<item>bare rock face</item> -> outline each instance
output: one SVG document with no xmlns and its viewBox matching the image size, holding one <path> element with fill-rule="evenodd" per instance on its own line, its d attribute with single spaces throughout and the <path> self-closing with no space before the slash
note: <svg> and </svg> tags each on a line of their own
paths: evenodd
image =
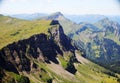
<svg viewBox="0 0 120 83">
<path fill-rule="evenodd" d="M 41 34 L 34 35 L 27 39 L 21 40 L 8 45 L 0 50 L 0 67 L 9 71 L 11 71 L 17 73 L 24 71 L 29 72 L 35 69 L 37 69 L 37 65 L 33 62 L 33 59 L 37 60 L 39 62 L 43 62 L 50 63 L 50 61 L 51 61 L 57 64 L 59 63 L 56 58 L 57 55 L 63 55 L 63 52 L 70 51 L 73 53 L 74 53 L 75 49 L 73 45 L 71 44 L 72 40 L 64 34 L 64 32 L 61 26 L 58 21 L 53 20 L 51 23 L 51 28 L 49 28 L 48 33 L 48 34 L 41 33 Z"/>
<path fill-rule="evenodd" d="M 49 33 L 50 33 L 52 38 L 57 44 L 57 46 L 58 44 L 60 48 L 61 46 L 61 50 L 68 51 L 74 51 L 75 49 L 71 43 L 72 43 L 72 41 L 69 37 L 65 35 L 63 29 L 61 25 L 57 25 L 53 26 L 53 27 L 49 29 Z M 54 20 L 50 23 L 53 24 L 59 22 L 55 20 Z"/>
</svg>

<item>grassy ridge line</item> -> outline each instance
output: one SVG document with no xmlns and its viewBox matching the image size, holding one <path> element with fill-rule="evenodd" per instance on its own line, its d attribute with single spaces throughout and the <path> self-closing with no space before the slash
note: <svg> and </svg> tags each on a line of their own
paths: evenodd
<svg viewBox="0 0 120 83">
<path fill-rule="evenodd" d="M 47 33 L 48 29 L 50 26 L 51 20 L 45 20 L 33 21 L 29 21 L 21 20 L 5 16 L 0 16 L 0 49 L 5 46 L 13 42 L 15 42 L 19 40 L 26 39 L 35 34 L 44 33 L 48 34 Z"/>
</svg>

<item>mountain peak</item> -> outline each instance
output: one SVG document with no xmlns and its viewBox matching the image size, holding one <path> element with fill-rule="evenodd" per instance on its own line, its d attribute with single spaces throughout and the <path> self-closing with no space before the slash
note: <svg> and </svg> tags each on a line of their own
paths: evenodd
<svg viewBox="0 0 120 83">
<path fill-rule="evenodd" d="M 55 12 L 57 13 L 54 13 L 46 17 L 41 18 L 39 19 L 50 20 L 65 20 L 65 19 L 64 15 L 60 12 Z"/>
<path fill-rule="evenodd" d="M 56 12 L 51 15 L 63 16 L 64 15 L 60 12 Z"/>
<path fill-rule="evenodd" d="M 50 17 L 52 20 L 64 20 L 65 19 L 64 15 L 60 12 L 58 12 L 51 14 Z"/>
<path fill-rule="evenodd" d="M 107 18 L 102 18 L 104 19 L 100 20 L 100 22 L 105 23 L 107 22 L 108 24 L 110 21 L 110 19 L 106 17 Z"/>
</svg>

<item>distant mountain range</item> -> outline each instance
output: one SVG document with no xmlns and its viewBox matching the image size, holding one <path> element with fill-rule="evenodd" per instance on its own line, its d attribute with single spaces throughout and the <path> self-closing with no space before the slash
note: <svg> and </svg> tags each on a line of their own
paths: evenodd
<svg viewBox="0 0 120 83">
<path fill-rule="evenodd" d="M 108 18 L 111 20 L 115 21 L 119 23 L 120 23 L 120 15 L 115 15 L 117 16 L 112 15 L 114 16 L 110 15 L 112 16 L 108 15 L 101 15 L 93 14 L 89 14 L 87 15 L 65 15 L 65 17 L 77 23 L 83 22 L 92 23 L 92 24 L 107 17 Z"/>
<path fill-rule="evenodd" d="M 71 15 L 67 14 L 63 16 L 65 16 L 65 17 L 78 24 L 81 22 L 94 23 L 100 20 L 102 20 L 102 19 L 107 17 L 108 18 L 111 20 L 115 21 L 119 23 L 120 23 L 120 15 L 112 15 L 114 16 L 110 15 L 104 15 L 94 14 L 80 15 Z M 20 14 L 10 15 L 11 17 L 20 18 L 18 19 L 32 20 L 42 17 L 47 16 L 50 14 L 42 13 L 35 13 L 33 14 Z"/>
<path fill-rule="evenodd" d="M 11 17 L 21 19 L 28 20 L 32 20 L 45 16 L 47 16 L 47 14 L 43 13 L 35 13 L 33 14 L 20 14 L 10 15 Z"/>
<path fill-rule="evenodd" d="M 84 46 L 85 46 L 84 48 L 86 52 L 86 57 L 92 60 L 93 61 L 97 62 L 98 64 L 103 65 L 106 67 L 111 69 L 117 72 L 120 72 L 119 69 L 118 65 L 120 60 L 120 55 L 119 57 L 120 51 L 120 24 L 119 24 L 116 22 L 112 21 L 107 18 L 106 18 L 104 19 L 103 19 L 94 24 L 93 27 L 97 27 L 95 29 L 93 28 L 88 27 L 90 26 L 83 25 L 83 26 L 79 31 L 78 29 L 75 33 L 71 33 L 73 34 L 72 39 L 76 39 L 75 40 L 84 42 Z M 97 28 L 99 29 L 96 29 Z"/>
</svg>

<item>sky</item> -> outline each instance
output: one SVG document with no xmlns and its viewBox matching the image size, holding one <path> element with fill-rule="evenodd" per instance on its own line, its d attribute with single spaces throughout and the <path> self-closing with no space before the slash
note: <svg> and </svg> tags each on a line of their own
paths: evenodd
<svg viewBox="0 0 120 83">
<path fill-rule="evenodd" d="M 120 15 L 120 6 L 119 2 L 120 0 L 0 0 L 0 14 L 14 14 L 31 13 L 45 13 L 49 14 L 51 13 L 58 12 L 58 11 L 63 13 L 64 14 L 72 14 L 76 15 L 81 14 L 93 14 L 110 15 Z"/>
</svg>

